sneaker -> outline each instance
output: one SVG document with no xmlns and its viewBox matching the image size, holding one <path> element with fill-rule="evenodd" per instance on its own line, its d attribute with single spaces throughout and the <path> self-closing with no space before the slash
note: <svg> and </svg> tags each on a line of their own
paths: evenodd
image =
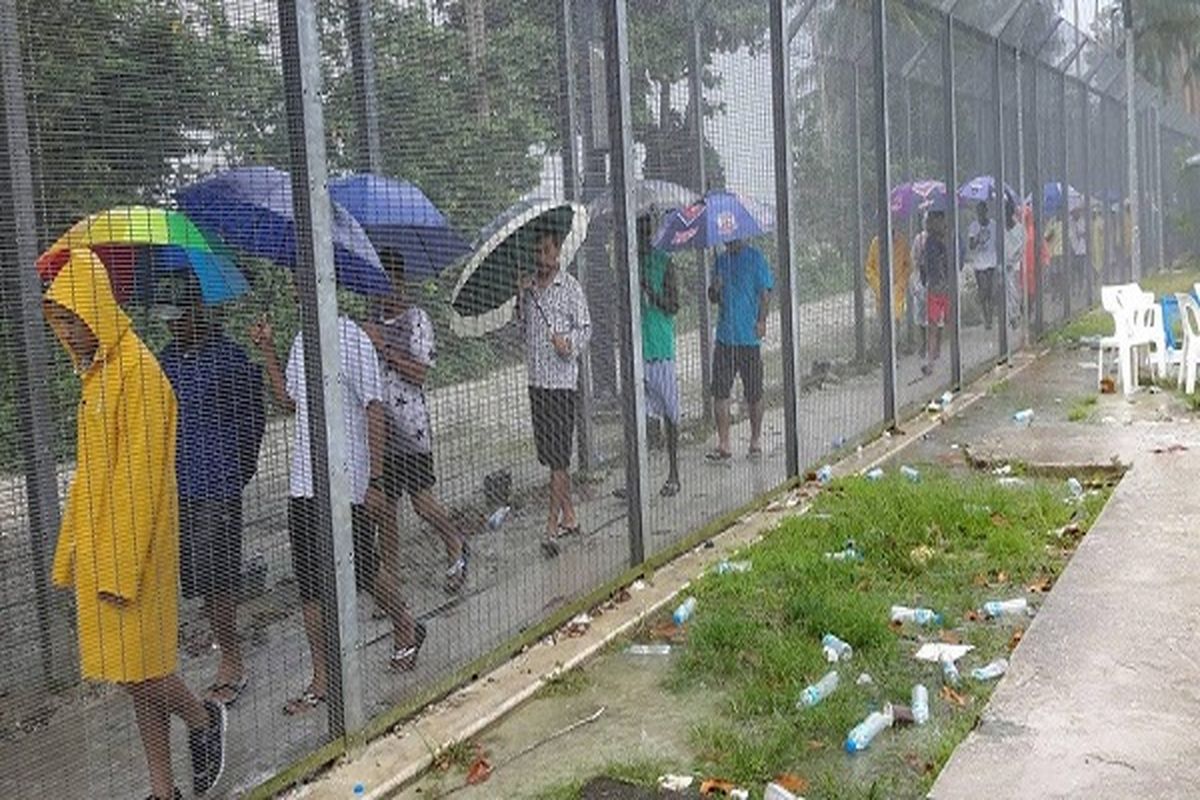
<svg viewBox="0 0 1200 800">
<path fill-rule="evenodd" d="M 189 731 L 188 737 L 193 773 L 193 790 L 195 795 L 204 795 L 220 780 L 225 768 L 227 715 L 225 707 L 213 701 L 205 700 L 204 705 L 209 714 L 210 724 L 202 730 Z"/>
</svg>

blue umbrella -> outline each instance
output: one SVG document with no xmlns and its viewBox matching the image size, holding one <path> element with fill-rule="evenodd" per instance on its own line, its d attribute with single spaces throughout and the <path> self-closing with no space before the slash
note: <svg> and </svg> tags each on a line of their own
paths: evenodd
<svg viewBox="0 0 1200 800">
<path fill-rule="evenodd" d="M 199 227 L 219 234 L 227 243 L 252 255 L 268 259 L 281 265 L 294 268 L 296 261 L 296 248 L 291 179 L 287 172 L 268 167 L 247 167 L 221 172 L 178 191 L 176 198 L 180 206 Z M 346 289 L 366 294 L 388 294 L 391 290 L 390 282 L 366 233 L 350 214 L 336 203 L 331 203 L 334 256 L 338 284 Z"/>
<path fill-rule="evenodd" d="M 1062 207 L 1063 199 L 1063 193 L 1062 184 L 1058 182 L 1050 182 L 1045 184 L 1043 198 L 1043 215 L 1048 216 L 1055 216 Z M 1067 185 L 1068 199 L 1068 210 L 1074 210 L 1082 206 L 1082 196 L 1075 188 Z M 1026 202 L 1031 202 L 1032 198 L 1028 197 Z"/>
<path fill-rule="evenodd" d="M 768 220 L 760 221 L 743 200 L 736 193 L 725 191 L 710 191 L 698 202 L 684 208 L 672 211 L 665 216 L 653 240 L 653 247 L 667 251 L 708 248 L 732 241 L 750 238 L 763 234 L 769 226 Z"/>
<path fill-rule="evenodd" d="M 396 251 L 403 257 L 405 275 L 419 279 L 433 277 L 471 252 L 470 243 L 449 225 L 445 217 L 419 188 L 409 182 L 368 174 L 357 174 L 333 181 L 330 185 L 330 197 L 349 212 L 367 232 L 376 248 Z"/>
<path fill-rule="evenodd" d="M 968 203 L 989 202 L 995 197 L 995 179 L 990 175 L 983 175 L 972 179 L 959 187 L 958 194 L 960 201 Z M 1011 186 L 1005 183 L 1005 192 L 1007 199 L 1012 201 L 1015 206 L 1020 204 L 1018 194 Z"/>
</svg>

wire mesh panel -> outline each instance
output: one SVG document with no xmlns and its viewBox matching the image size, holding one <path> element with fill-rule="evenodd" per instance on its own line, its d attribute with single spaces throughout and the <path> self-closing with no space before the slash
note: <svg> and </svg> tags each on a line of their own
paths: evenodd
<svg viewBox="0 0 1200 800">
<path fill-rule="evenodd" d="M 1025 278 L 1025 251 L 1027 242 L 1025 221 L 1026 167 L 1022 157 L 1025 151 L 1022 140 L 1024 121 L 1017 53 L 1005 45 L 1001 48 L 1000 77 L 1002 109 L 1001 143 L 1004 157 L 1005 181 L 1015 192 L 1017 198 L 1010 207 L 1006 199 L 1003 220 L 1003 234 L 1005 242 L 1004 286 L 1003 293 L 1009 327 L 1008 342 L 1010 350 L 1015 351 L 1025 346 L 1028 339 L 1029 306 Z"/>
</svg>

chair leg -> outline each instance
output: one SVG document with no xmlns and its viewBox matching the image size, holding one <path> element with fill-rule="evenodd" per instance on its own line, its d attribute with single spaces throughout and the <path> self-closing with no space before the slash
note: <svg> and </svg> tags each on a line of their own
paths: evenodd
<svg viewBox="0 0 1200 800">
<path fill-rule="evenodd" d="M 1103 345 L 1101 345 L 1098 351 L 1097 374 L 1096 384 L 1098 390 L 1102 387 L 1104 367 L 1104 357 L 1105 349 Z"/>
<path fill-rule="evenodd" d="M 1123 389 L 1123 393 L 1127 396 L 1132 393 L 1132 388 L 1133 354 L 1132 349 L 1125 345 L 1121 345 L 1118 349 L 1120 360 L 1120 375 Z"/>
</svg>

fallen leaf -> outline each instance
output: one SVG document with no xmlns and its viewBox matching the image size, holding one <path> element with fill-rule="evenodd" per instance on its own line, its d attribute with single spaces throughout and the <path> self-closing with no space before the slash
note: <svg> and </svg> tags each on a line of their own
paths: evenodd
<svg viewBox="0 0 1200 800">
<path fill-rule="evenodd" d="M 968 622 L 979 622 L 983 620 L 977 610 L 972 609 L 966 612 L 964 619 Z"/>
<path fill-rule="evenodd" d="M 476 759 L 472 764 L 468 772 L 466 781 L 468 785 L 477 785 L 485 782 L 489 779 L 492 772 L 492 766 L 486 759 L 481 756 Z"/>
<path fill-rule="evenodd" d="M 935 553 L 934 549 L 927 545 L 920 545 L 910 551 L 910 558 L 916 563 L 923 566 L 929 562 L 934 557 Z"/>
<path fill-rule="evenodd" d="M 944 700 L 960 707 L 965 707 L 970 703 L 970 698 L 960 693 L 950 686 L 942 686 L 941 695 Z"/>
<path fill-rule="evenodd" d="M 1023 638 L 1024 630 L 1023 628 L 1016 628 L 1011 635 L 1008 645 L 1010 651 L 1014 650 Z"/>
<path fill-rule="evenodd" d="M 903 625 L 900 621 L 896 620 L 889 621 L 889 627 L 893 630 L 898 632 L 903 629 Z"/>
<path fill-rule="evenodd" d="M 732 782 L 722 779 L 711 778 L 703 780 L 700 789 L 701 796 L 726 796 L 737 787 Z"/>
<path fill-rule="evenodd" d="M 814 471 L 810 471 L 805 473 L 805 480 L 808 482 L 816 482 L 818 479 L 818 474 Z"/>
<path fill-rule="evenodd" d="M 991 523 L 997 527 L 1005 527 L 1008 523 L 1006 517 L 998 512 L 994 512 L 990 517 Z"/>
<path fill-rule="evenodd" d="M 998 571 L 991 576 L 986 584 L 988 588 L 996 588 L 1004 586 L 1009 583 L 1009 574 L 1003 571 Z"/>
<path fill-rule="evenodd" d="M 1049 592 L 1053 585 L 1053 577 L 1045 576 L 1037 579 L 1027 587 L 1028 591 L 1032 593 L 1044 594 Z"/>
<path fill-rule="evenodd" d="M 1100 390 L 1102 394 L 1115 394 L 1116 390 L 1114 378 L 1107 376 L 1101 379 Z"/>
<path fill-rule="evenodd" d="M 796 795 L 806 793 L 809 787 L 809 782 L 803 777 L 790 773 L 784 773 L 777 776 L 773 781 L 782 788 Z"/>
<path fill-rule="evenodd" d="M 972 579 L 972 584 L 978 588 L 985 588 L 988 584 L 988 577 L 981 573 L 975 575 Z"/>
<path fill-rule="evenodd" d="M 811 739 L 807 742 L 807 746 L 810 751 L 814 751 L 823 749 L 826 747 L 826 743 L 820 740 Z"/>
<path fill-rule="evenodd" d="M 943 643 L 955 645 L 961 644 L 961 637 L 958 632 L 950 629 L 943 629 L 939 635 L 940 641 Z"/>
<path fill-rule="evenodd" d="M 924 759 L 915 753 L 909 753 L 904 756 L 905 763 L 915 772 L 919 774 L 932 774 L 935 769 L 934 763 Z"/>
<path fill-rule="evenodd" d="M 673 643 L 682 641 L 686 639 L 686 628 L 680 626 L 676 626 L 673 622 L 665 622 L 656 625 L 651 629 L 650 634 L 651 639 L 660 641 L 664 641 Z"/>
</svg>

